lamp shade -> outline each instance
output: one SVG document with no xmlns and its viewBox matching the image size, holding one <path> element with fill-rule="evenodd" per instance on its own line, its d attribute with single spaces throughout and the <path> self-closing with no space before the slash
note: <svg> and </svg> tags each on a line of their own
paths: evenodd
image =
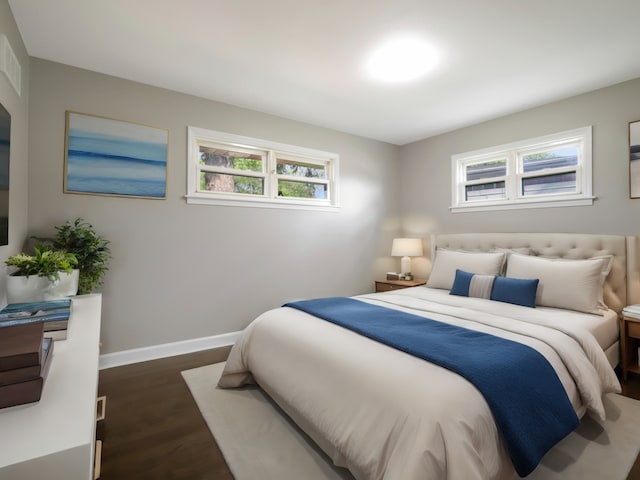
<svg viewBox="0 0 640 480">
<path fill-rule="evenodd" d="M 417 238 L 397 238 L 393 240 L 391 256 L 398 256 L 402 257 L 406 256 L 410 257 L 423 255 L 422 240 Z"/>
</svg>

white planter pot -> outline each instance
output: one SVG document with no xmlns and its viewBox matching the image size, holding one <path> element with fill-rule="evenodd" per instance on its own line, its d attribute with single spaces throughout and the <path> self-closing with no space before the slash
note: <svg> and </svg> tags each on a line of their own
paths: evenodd
<svg viewBox="0 0 640 480">
<path fill-rule="evenodd" d="M 60 299 L 70 296 L 76 295 L 78 287 L 79 270 L 75 269 L 70 275 L 61 271 L 59 280 L 52 282 L 45 277 L 32 275 L 28 277 L 22 276 L 12 276 L 8 275 L 6 278 L 7 296 L 7 302 L 12 303 L 42 301 Z"/>
</svg>

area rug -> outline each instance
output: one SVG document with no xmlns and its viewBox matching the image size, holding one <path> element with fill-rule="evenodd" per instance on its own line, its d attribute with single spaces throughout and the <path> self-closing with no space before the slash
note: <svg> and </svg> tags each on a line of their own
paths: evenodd
<svg viewBox="0 0 640 480">
<path fill-rule="evenodd" d="M 321 480 L 354 479 L 347 470 L 333 466 L 330 460 L 258 387 L 250 386 L 237 389 L 219 389 L 216 385 L 224 366 L 224 362 L 181 372 L 232 473 L 236 480 L 253 480 L 257 478 L 268 480 Z M 579 427 L 550 451 L 538 467 L 527 479 L 544 480 L 626 479 L 640 451 L 640 402 L 620 395 L 610 394 L 605 397 L 607 420 L 601 423 L 586 415 Z"/>
</svg>

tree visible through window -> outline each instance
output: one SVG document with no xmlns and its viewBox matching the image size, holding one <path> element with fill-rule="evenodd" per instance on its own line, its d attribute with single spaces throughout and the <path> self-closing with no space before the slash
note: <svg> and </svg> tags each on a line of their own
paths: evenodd
<svg viewBox="0 0 640 480">
<path fill-rule="evenodd" d="M 278 178 L 278 196 L 282 197 L 327 199 L 327 184 L 323 182 L 319 183 L 311 181 L 306 181 L 303 179 L 326 179 L 326 167 L 323 165 L 303 163 L 304 162 L 277 158 L 276 171 Z"/>
<path fill-rule="evenodd" d="M 195 164 L 196 181 L 192 182 L 189 175 L 190 192 L 187 198 L 190 203 L 203 203 L 207 198 L 229 202 L 259 201 L 273 203 L 277 201 L 284 205 L 337 206 L 337 155 L 297 147 L 241 137 L 189 127 L 189 141 L 192 160 Z M 199 198 L 192 202 L 190 198 Z"/>
<path fill-rule="evenodd" d="M 254 177 L 204 171 L 201 176 L 200 183 L 200 190 L 223 192 L 230 192 L 262 195 L 264 191 L 263 179 Z M 204 147 L 200 147 L 200 165 L 220 167 L 224 169 L 246 170 L 253 172 L 262 172 L 262 159 L 255 155 L 254 156 Z"/>
</svg>

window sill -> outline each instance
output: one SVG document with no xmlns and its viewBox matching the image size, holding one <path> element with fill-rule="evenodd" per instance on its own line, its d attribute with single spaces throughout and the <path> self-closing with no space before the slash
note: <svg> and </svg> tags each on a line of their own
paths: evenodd
<svg viewBox="0 0 640 480">
<path fill-rule="evenodd" d="M 301 202 L 264 199 L 258 200 L 227 199 L 209 198 L 192 195 L 185 195 L 187 204 L 200 205 L 210 205 L 236 207 L 269 208 L 276 209 L 288 209 L 314 211 L 318 211 L 337 212 L 340 208 L 339 206 L 326 204 L 313 204 Z"/>
<path fill-rule="evenodd" d="M 593 201 L 596 197 L 591 196 L 578 199 L 573 199 L 546 201 L 537 201 L 497 204 L 481 204 L 449 207 L 451 213 L 475 212 L 482 211 L 489 211 L 512 210 L 540 208 L 552 208 L 561 207 L 584 206 L 593 205 Z"/>
</svg>

